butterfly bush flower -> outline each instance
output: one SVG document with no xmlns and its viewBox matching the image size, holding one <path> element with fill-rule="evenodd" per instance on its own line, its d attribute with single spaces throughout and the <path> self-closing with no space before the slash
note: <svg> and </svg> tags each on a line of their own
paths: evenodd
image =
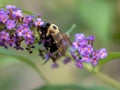
<svg viewBox="0 0 120 90">
<path fill-rule="evenodd" d="M 9 37 L 9 33 L 8 33 L 5 31 L 1 31 L 0 34 L 0 45 L 5 47 L 6 48 L 7 48 L 7 44 L 10 38 Z"/>
<path fill-rule="evenodd" d="M 16 23 L 12 20 L 7 20 L 6 25 L 7 29 L 9 30 L 13 29 L 16 25 Z"/>
<path fill-rule="evenodd" d="M 76 60 L 75 64 L 78 68 L 82 69 L 83 67 L 83 62 L 80 60 Z"/>
<path fill-rule="evenodd" d="M 6 10 L 10 10 L 11 8 L 11 10 L 16 9 L 16 6 L 11 5 L 7 5 L 6 8 Z"/>
<path fill-rule="evenodd" d="M 41 18 L 37 18 L 35 22 L 35 26 L 42 26 L 44 23 Z"/>
<path fill-rule="evenodd" d="M 14 18 L 17 17 L 23 17 L 22 10 L 17 9 L 13 11 L 13 14 Z"/>
<path fill-rule="evenodd" d="M 33 24 L 33 22 L 34 16 L 26 16 L 25 18 L 24 16 L 23 23 L 28 25 L 30 28 Z"/>
<path fill-rule="evenodd" d="M 15 6 L 11 5 L 8 5 L 4 8 L 0 9 L 0 22 L 1 26 L 0 39 L 0 45 L 4 47 L 5 47 L 9 46 L 14 48 L 18 50 L 22 50 L 25 48 L 22 48 L 21 43 L 24 41 L 26 45 L 27 48 L 29 45 L 29 49 L 33 48 L 34 40 L 36 39 L 35 34 L 35 30 L 32 30 L 35 29 L 36 26 L 34 25 L 37 20 L 38 22 L 38 27 L 39 25 L 42 26 L 43 22 L 41 18 L 39 16 L 39 18 L 37 17 L 28 15 L 24 17 L 21 9 L 20 9 Z M 31 29 L 32 27 L 33 29 Z"/>
<path fill-rule="evenodd" d="M 95 39 L 95 37 L 94 36 L 90 36 L 86 37 L 85 36 L 84 34 L 77 34 L 75 35 L 75 39 L 72 43 L 72 45 L 70 49 L 70 52 L 67 52 L 71 54 L 72 58 L 68 56 L 62 55 L 61 54 L 59 51 L 54 52 L 50 52 L 49 48 L 45 47 L 45 45 L 46 43 L 50 45 L 53 39 L 51 38 L 44 39 L 40 39 L 40 37 L 41 37 L 45 38 L 46 36 L 45 31 L 43 31 L 42 30 L 43 34 L 41 34 L 42 25 L 43 27 L 45 24 L 41 17 L 39 13 L 36 17 L 36 15 L 29 15 L 23 16 L 23 14 L 22 10 L 12 5 L 8 5 L 4 8 L 0 9 L 0 29 L 0 46 L 2 46 L 6 48 L 11 47 L 17 50 L 29 50 L 27 51 L 31 54 L 33 49 L 33 47 L 34 49 L 36 44 L 40 45 L 38 51 L 39 49 L 39 55 L 46 61 L 42 64 L 44 64 L 48 61 L 52 59 L 53 63 L 51 66 L 52 68 L 56 68 L 60 66 L 59 65 L 56 61 L 62 57 L 63 61 L 61 61 L 65 64 L 67 64 L 72 61 L 70 60 L 73 59 L 75 60 L 75 65 L 79 68 L 83 68 L 83 63 L 90 63 L 94 66 L 98 64 L 99 60 L 103 59 L 107 57 L 107 52 L 105 48 L 103 48 L 99 50 L 95 50 L 93 47 L 93 43 Z M 24 42 L 26 46 L 24 49 L 21 44 L 23 42 Z M 67 42 L 62 43 L 66 46 L 66 48 L 68 47 Z"/>
<path fill-rule="evenodd" d="M 71 58 L 70 57 L 66 57 L 63 61 L 64 64 L 68 64 L 71 60 Z"/>
<path fill-rule="evenodd" d="M 50 66 L 53 68 L 58 68 L 60 66 L 56 63 L 54 63 Z"/>
<path fill-rule="evenodd" d="M 0 9 L 0 22 L 4 24 L 8 19 L 7 13 L 3 10 L 5 9 Z"/>
<path fill-rule="evenodd" d="M 70 51 L 71 55 L 76 61 L 76 63 L 75 63 L 78 68 L 83 68 L 83 63 L 90 63 L 94 66 L 98 64 L 99 60 L 103 59 L 107 57 L 107 52 L 105 48 L 103 48 L 99 50 L 95 50 L 93 47 L 93 42 L 95 39 L 95 37 L 93 36 L 85 37 L 85 35 L 83 34 L 76 34 L 75 37 L 75 39 L 72 44 L 72 49 Z"/>
</svg>

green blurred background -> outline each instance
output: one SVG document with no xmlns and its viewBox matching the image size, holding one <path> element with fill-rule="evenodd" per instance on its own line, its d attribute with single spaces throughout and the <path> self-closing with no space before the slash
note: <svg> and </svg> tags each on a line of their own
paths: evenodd
<svg viewBox="0 0 120 90">
<path fill-rule="evenodd" d="M 94 35 L 96 38 L 96 42 L 95 40 L 94 47 L 97 49 L 104 47 L 107 48 L 108 52 L 119 51 L 120 51 L 120 1 L 118 0 L 11 0 L 7 3 L 9 4 L 17 6 L 19 8 L 25 9 L 32 12 L 32 13 L 36 14 L 40 13 L 42 17 L 43 21 L 47 22 L 54 23 L 59 26 L 60 29 L 64 32 L 65 32 L 74 24 L 76 24 L 76 27 L 70 36 L 73 41 L 74 37 L 74 34 L 79 33 L 83 33 L 87 36 L 90 35 Z M 57 69 L 53 69 L 50 67 L 52 63 L 51 61 L 44 65 L 41 65 L 44 61 L 39 57 L 36 49 L 32 55 L 31 55 L 26 52 L 12 50 L 10 51 L 15 52 L 18 54 L 23 55 L 27 57 L 31 60 L 35 62 L 38 66 L 47 79 L 51 82 L 50 83 L 54 85 L 59 84 L 74 84 L 83 86 L 88 87 L 100 86 L 101 87 L 106 87 L 110 88 L 107 90 L 116 90 L 102 81 L 99 78 L 83 69 L 77 69 L 73 62 L 67 65 L 63 65 L 61 60 L 57 61 L 60 65 L 61 66 Z M 33 70 L 33 69 L 22 62 L 21 62 L 13 57 L 7 56 L 1 54 L 0 57 L 0 90 L 30 90 L 41 86 L 45 84 L 45 83 L 42 78 L 40 78 L 37 72 Z M 110 76 L 116 80 L 120 81 L 120 62 L 119 60 L 115 60 L 106 64 L 102 67 L 101 71 Z M 0 5 L 3 5 L 2 2 Z"/>
</svg>

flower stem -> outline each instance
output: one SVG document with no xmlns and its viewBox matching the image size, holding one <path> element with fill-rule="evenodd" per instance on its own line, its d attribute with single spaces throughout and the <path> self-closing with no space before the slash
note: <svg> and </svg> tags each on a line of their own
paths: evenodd
<svg viewBox="0 0 120 90">
<path fill-rule="evenodd" d="M 84 68 L 88 71 L 94 74 L 104 81 L 106 83 L 112 86 L 113 87 L 120 89 L 120 82 L 119 82 L 104 74 L 99 71 L 99 68 L 95 67 L 96 68 L 93 67 L 89 64 L 84 64 Z"/>
<path fill-rule="evenodd" d="M 98 71 L 94 73 L 96 74 L 94 75 L 96 75 L 100 78 L 105 82 L 112 86 L 117 88 L 120 89 L 120 83 L 106 75 Z"/>
<path fill-rule="evenodd" d="M 44 80 L 46 84 L 50 84 L 49 81 L 43 74 L 39 68 L 35 63 L 31 61 L 27 58 L 20 56 L 12 55 L 17 58 L 21 61 L 22 61 L 30 66 L 35 70 L 37 71 L 40 77 Z"/>
<path fill-rule="evenodd" d="M 35 63 L 31 61 L 27 58 L 23 57 L 24 56 L 10 55 L 16 58 L 19 58 L 17 59 L 25 63 L 31 67 L 36 71 L 37 71 L 40 77 L 44 80 L 46 84 L 50 84 L 49 81 L 43 74 L 39 68 Z"/>
<path fill-rule="evenodd" d="M 37 66 L 36 64 L 34 68 L 37 72 L 38 72 L 39 76 L 44 80 L 47 85 L 51 84 L 50 83 L 48 79 L 44 76 L 42 72 Z"/>
</svg>

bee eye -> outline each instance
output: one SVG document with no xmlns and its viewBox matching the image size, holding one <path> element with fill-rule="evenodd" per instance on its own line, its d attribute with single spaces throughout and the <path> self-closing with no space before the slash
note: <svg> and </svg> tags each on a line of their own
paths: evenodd
<svg viewBox="0 0 120 90">
<path fill-rule="evenodd" d="M 53 29 L 57 29 L 57 27 L 55 26 L 53 26 Z"/>
</svg>

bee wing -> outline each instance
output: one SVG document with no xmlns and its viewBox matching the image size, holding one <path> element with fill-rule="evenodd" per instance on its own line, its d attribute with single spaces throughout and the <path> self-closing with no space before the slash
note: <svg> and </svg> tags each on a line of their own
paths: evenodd
<svg viewBox="0 0 120 90">
<path fill-rule="evenodd" d="M 61 31 L 60 32 L 60 33 L 62 36 L 64 40 L 65 41 L 70 45 L 72 45 L 72 43 L 69 37 Z"/>
<path fill-rule="evenodd" d="M 57 47 L 60 53 L 63 55 L 65 54 L 65 50 L 67 49 L 68 44 L 71 45 L 71 41 L 70 40 L 67 36 L 68 35 L 66 35 L 62 32 L 60 31 L 57 35 L 53 35 L 53 39 L 54 39 Z"/>
</svg>

